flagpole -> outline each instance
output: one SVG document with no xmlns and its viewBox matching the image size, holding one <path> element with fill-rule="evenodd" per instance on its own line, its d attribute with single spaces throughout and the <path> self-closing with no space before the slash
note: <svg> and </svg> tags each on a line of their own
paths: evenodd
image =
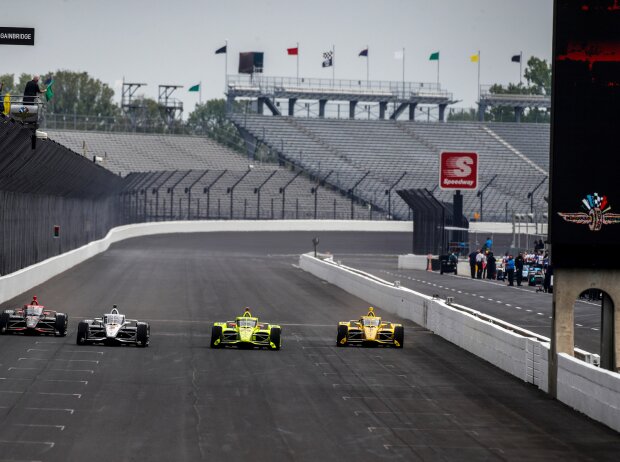
<svg viewBox="0 0 620 462">
<path fill-rule="evenodd" d="M 299 83 L 299 42 L 297 42 L 297 53 L 296 57 L 297 65 L 297 75 L 296 73 L 297 79 L 297 86 Z"/>
<path fill-rule="evenodd" d="M 481 59 L 480 54 L 481 56 L 480 49 L 478 52 L 478 92 L 478 103 L 480 100 L 480 75 Z"/>
<path fill-rule="evenodd" d="M 523 53 L 521 50 L 520 54 L 520 58 L 519 62 L 520 66 L 520 86 L 522 83 L 522 63 L 523 59 L 522 58 Z"/>
<path fill-rule="evenodd" d="M 402 75 L 403 93 L 403 99 L 405 96 L 405 49 L 403 46 L 403 50 L 402 52 L 403 54 L 402 59 L 403 63 L 402 68 Z"/>
<path fill-rule="evenodd" d="M 332 48 L 332 86 L 334 86 L 335 82 L 335 45 L 333 45 Z"/>
<path fill-rule="evenodd" d="M 202 102 L 202 83 L 200 80 L 199 85 L 199 103 L 201 106 Z"/>
<path fill-rule="evenodd" d="M 228 51 L 227 44 L 228 46 L 228 41 L 226 38 L 225 43 L 225 83 L 225 88 L 227 88 L 227 65 L 228 55 Z"/>
<path fill-rule="evenodd" d="M 437 88 L 439 91 L 439 80 L 440 60 L 440 56 L 439 54 L 437 61 Z"/>
<path fill-rule="evenodd" d="M 367 67 L 367 87 L 370 87 L 369 82 L 369 47 L 368 44 L 366 49 Z"/>
</svg>

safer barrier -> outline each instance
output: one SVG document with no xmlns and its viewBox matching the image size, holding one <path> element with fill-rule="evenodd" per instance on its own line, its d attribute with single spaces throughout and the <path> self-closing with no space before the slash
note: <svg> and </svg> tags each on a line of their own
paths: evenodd
<svg viewBox="0 0 620 462">
<path fill-rule="evenodd" d="M 548 377 L 549 343 L 545 339 L 533 333 L 459 305 L 450 305 L 443 301 L 388 282 L 366 273 L 340 265 L 329 259 L 325 261 L 307 254 L 300 256 L 300 268 L 309 272 L 378 307 L 412 321 L 528 383 L 531 383 L 548 392 Z M 620 374 L 604 370 L 567 355 L 560 355 L 558 377 L 558 398 L 557 399 L 620 432 Z M 580 350 L 575 350 L 581 357 L 592 361 L 594 356 Z"/>
</svg>

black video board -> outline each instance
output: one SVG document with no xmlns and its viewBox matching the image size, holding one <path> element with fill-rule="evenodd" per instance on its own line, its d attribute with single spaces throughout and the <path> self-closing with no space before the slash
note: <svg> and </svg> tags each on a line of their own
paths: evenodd
<svg viewBox="0 0 620 462">
<path fill-rule="evenodd" d="M 550 229 L 549 238 L 552 245 L 552 261 L 556 268 L 620 268 L 620 0 L 555 0 L 552 105 L 550 184 Z"/>
</svg>

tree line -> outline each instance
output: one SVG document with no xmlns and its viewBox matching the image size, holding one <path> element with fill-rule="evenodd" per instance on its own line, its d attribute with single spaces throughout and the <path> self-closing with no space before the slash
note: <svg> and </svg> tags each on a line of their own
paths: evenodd
<svg viewBox="0 0 620 462">
<path fill-rule="evenodd" d="M 527 65 L 524 71 L 525 83 L 510 83 L 506 86 L 499 84 L 495 84 L 491 85 L 488 91 L 492 94 L 505 94 L 538 95 L 550 96 L 551 92 L 552 72 L 551 65 L 545 60 L 540 59 L 536 57 L 532 57 L 527 61 Z M 485 121 L 514 121 L 515 116 L 514 109 L 509 107 L 493 107 L 488 109 L 485 114 Z M 550 111 L 540 108 L 531 108 L 525 111 L 521 118 L 521 122 L 550 122 Z M 464 120 L 478 120 L 478 109 L 472 109 L 467 111 L 454 113 L 449 114 L 448 119 L 453 121 Z"/>
</svg>

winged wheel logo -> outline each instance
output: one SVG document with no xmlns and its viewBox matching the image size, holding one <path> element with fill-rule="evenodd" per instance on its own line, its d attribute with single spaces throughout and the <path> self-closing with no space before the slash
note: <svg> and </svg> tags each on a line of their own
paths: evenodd
<svg viewBox="0 0 620 462">
<path fill-rule="evenodd" d="M 603 225 L 620 224 L 620 214 L 612 213 L 606 196 L 601 196 L 596 192 L 587 196 L 582 201 L 581 208 L 583 211 L 572 213 L 567 213 L 557 212 L 565 221 L 572 223 L 589 225 L 588 226 L 591 231 L 600 231 Z"/>
</svg>

